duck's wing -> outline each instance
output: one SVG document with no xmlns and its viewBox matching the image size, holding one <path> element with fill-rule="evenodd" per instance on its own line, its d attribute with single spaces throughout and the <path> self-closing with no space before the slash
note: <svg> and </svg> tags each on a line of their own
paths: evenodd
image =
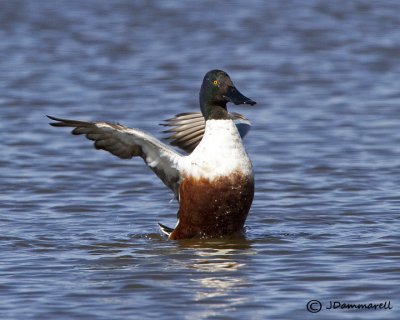
<svg viewBox="0 0 400 320">
<path fill-rule="evenodd" d="M 205 127 L 205 122 L 204 118 L 202 114 L 198 112 L 199 113 L 183 113 L 179 114 L 172 118 L 166 120 L 160 125 L 166 126 L 170 128 L 162 132 L 168 134 L 164 139 L 168 141 L 172 146 L 175 146 L 189 153 L 191 153 L 199 143 L 204 135 Z"/>
<path fill-rule="evenodd" d="M 136 156 L 142 157 L 145 162 L 163 182 L 167 186 L 174 192 L 177 199 L 178 197 L 180 175 L 178 165 L 181 155 L 149 134 L 137 129 L 128 128 L 120 124 L 115 124 L 104 122 L 90 122 L 64 119 L 48 116 L 52 120 L 56 121 L 49 124 L 55 127 L 71 127 L 75 128 L 71 133 L 77 135 L 84 134 L 89 139 L 95 141 L 94 145 L 96 149 L 103 149 L 122 159 L 129 159 Z"/>
<path fill-rule="evenodd" d="M 190 153 L 194 150 L 201 140 L 204 134 L 205 128 L 205 120 L 201 112 L 196 112 L 192 113 L 181 113 L 172 118 L 164 120 L 164 122 L 160 124 L 171 128 L 162 132 L 168 134 L 165 138 L 171 145 L 176 146 L 185 151 Z M 230 113 L 231 118 L 233 119 L 237 127 L 242 138 L 243 139 L 251 128 L 251 123 L 246 117 L 238 113 Z"/>
<path fill-rule="evenodd" d="M 231 112 L 233 113 L 229 113 L 234 121 L 241 137 L 243 140 L 251 128 L 251 123 L 249 119 L 243 115 L 240 114 L 235 112 Z"/>
</svg>

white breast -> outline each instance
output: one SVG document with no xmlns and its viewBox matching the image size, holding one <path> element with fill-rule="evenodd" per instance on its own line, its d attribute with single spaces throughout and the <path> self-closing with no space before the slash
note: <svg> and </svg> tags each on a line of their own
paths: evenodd
<svg viewBox="0 0 400 320">
<path fill-rule="evenodd" d="M 244 174 L 247 176 L 252 175 L 252 165 L 242 143 L 242 140 L 236 126 L 232 120 L 207 120 L 205 131 L 203 138 L 197 147 L 189 156 L 181 158 L 180 166 L 183 173 L 198 178 L 204 178 L 213 179 L 221 176 L 225 176 L 236 171 Z"/>
</svg>

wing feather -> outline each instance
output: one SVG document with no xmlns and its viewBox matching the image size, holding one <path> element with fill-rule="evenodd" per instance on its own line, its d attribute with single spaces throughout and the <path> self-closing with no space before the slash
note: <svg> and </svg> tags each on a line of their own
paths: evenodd
<svg viewBox="0 0 400 320">
<path fill-rule="evenodd" d="M 164 139 L 168 141 L 171 145 L 176 146 L 189 153 L 193 151 L 201 141 L 205 131 L 205 120 L 203 116 L 199 111 L 194 113 L 181 113 L 172 118 L 165 120 L 161 125 L 172 128 L 162 131 L 168 135 Z M 250 129 L 251 125 L 250 121 L 245 116 L 234 112 L 229 115 L 235 123 L 243 140 Z"/>
</svg>

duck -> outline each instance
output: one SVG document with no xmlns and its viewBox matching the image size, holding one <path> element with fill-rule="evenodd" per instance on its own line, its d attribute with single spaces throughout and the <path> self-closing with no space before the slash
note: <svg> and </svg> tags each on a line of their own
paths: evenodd
<svg viewBox="0 0 400 320">
<path fill-rule="evenodd" d="M 250 128 L 250 123 L 247 118 L 237 113 L 228 113 L 227 104 L 232 103 L 236 105 L 256 105 L 255 101 L 245 96 L 236 88 L 228 74 L 222 70 L 215 69 L 206 73 L 202 82 L 199 95 L 200 112 L 179 114 L 162 124 L 170 129 L 164 130 L 171 145 L 182 149 L 186 154 L 180 152 L 146 132 L 135 128 L 129 128 L 119 123 L 86 121 L 65 119 L 52 116 L 46 116 L 53 121 L 49 124 L 54 127 L 73 127 L 72 135 L 84 135 L 90 140 L 94 141 L 94 148 L 107 151 L 122 159 L 130 159 L 134 157 L 141 157 L 145 163 L 173 193 L 179 204 L 176 226 L 171 228 L 159 223 L 160 230 L 171 240 L 187 239 L 197 237 L 211 238 L 229 236 L 243 233 L 245 224 L 254 196 L 254 178 L 253 167 L 242 140 Z"/>
</svg>

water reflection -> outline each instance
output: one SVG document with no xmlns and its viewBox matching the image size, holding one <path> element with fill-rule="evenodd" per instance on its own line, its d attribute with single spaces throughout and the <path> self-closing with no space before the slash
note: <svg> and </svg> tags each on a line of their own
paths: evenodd
<svg viewBox="0 0 400 320">
<path fill-rule="evenodd" d="M 246 256 L 254 254 L 256 252 L 252 249 L 251 242 L 244 237 L 238 237 L 240 238 L 235 238 L 188 240 L 180 241 L 178 245 L 181 249 L 190 249 L 193 253 L 195 257 L 189 261 L 188 268 L 190 268 L 209 273 L 213 273 L 221 271 L 237 271 L 241 268 L 245 267 L 248 261 L 243 258 Z"/>
<path fill-rule="evenodd" d="M 192 259 L 191 264 L 187 267 L 207 272 L 230 271 L 236 271 L 240 268 L 244 267 L 245 263 L 237 261 L 237 260 L 233 258 L 237 255 L 238 249 L 233 249 L 229 246 L 227 247 L 223 247 L 219 246 L 221 247 L 203 248 L 196 251 L 197 258 Z M 249 254 L 250 251 L 239 251 L 242 253 Z"/>
<path fill-rule="evenodd" d="M 246 287 L 250 285 L 250 281 L 243 271 L 251 260 L 248 258 L 257 253 L 252 247 L 251 242 L 243 237 L 231 239 L 196 240 L 180 241 L 179 246 L 183 249 L 191 250 L 193 254 L 193 258 L 188 261 L 186 267 L 199 272 L 191 279 L 196 285 L 196 290 L 193 294 L 193 300 L 197 303 L 206 304 L 207 308 L 200 314 L 196 313 L 196 317 L 200 318 L 204 318 L 218 315 L 222 309 L 223 311 L 233 310 L 239 305 L 246 303 L 249 299 L 240 292 Z"/>
</svg>

